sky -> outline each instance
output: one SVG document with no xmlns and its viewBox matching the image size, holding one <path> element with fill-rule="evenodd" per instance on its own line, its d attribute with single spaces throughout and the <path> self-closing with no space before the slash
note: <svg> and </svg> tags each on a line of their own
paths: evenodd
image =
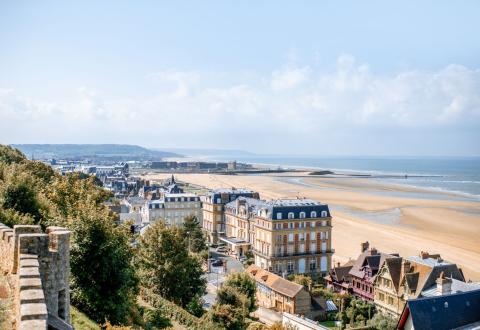
<svg viewBox="0 0 480 330">
<path fill-rule="evenodd" d="M 480 156 L 480 1 L 109 1 L 0 1 L 0 143 L 126 143 L 158 148 L 198 148 L 239 149 L 265 154 L 306 155 Z"/>
</svg>

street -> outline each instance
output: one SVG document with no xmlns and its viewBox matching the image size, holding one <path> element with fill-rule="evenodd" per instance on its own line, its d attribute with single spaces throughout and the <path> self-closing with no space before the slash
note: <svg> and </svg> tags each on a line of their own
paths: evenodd
<svg viewBox="0 0 480 330">
<path fill-rule="evenodd" d="M 222 253 L 217 252 L 214 248 L 210 248 L 210 258 L 214 258 L 228 261 L 227 262 L 227 271 L 225 275 L 223 266 L 216 267 L 212 266 L 210 268 L 210 273 L 205 273 L 204 276 L 207 280 L 207 293 L 202 297 L 204 301 L 203 307 L 208 310 L 215 303 L 216 297 L 216 293 L 217 289 L 221 286 L 225 279 L 226 275 L 235 272 L 243 272 L 244 270 L 243 264 L 238 260 L 232 257 Z"/>
</svg>

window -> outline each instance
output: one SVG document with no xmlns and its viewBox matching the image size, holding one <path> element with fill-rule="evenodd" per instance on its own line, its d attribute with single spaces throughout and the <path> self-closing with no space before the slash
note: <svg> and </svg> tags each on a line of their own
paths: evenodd
<svg viewBox="0 0 480 330">
<path fill-rule="evenodd" d="M 64 320 L 66 319 L 65 308 L 66 303 L 66 299 L 65 290 L 60 290 L 58 293 L 58 317 Z"/>
<path fill-rule="evenodd" d="M 389 305 L 393 305 L 394 303 L 393 298 L 389 296 L 388 299 L 388 303 Z"/>
<path fill-rule="evenodd" d="M 302 220 L 303 219 L 306 217 L 306 213 L 304 212 L 300 212 L 299 216 Z"/>
<path fill-rule="evenodd" d="M 276 219 L 282 219 L 282 214 L 283 213 L 279 212 L 278 211 Z"/>
<path fill-rule="evenodd" d="M 385 295 L 383 293 L 379 293 L 378 296 L 378 297 L 380 301 L 384 301 L 385 299 Z"/>
<path fill-rule="evenodd" d="M 289 212 L 288 215 L 288 219 L 293 219 L 294 217 L 294 213 L 293 212 Z"/>
<path fill-rule="evenodd" d="M 293 272 L 293 263 L 292 261 L 288 261 L 287 264 L 287 271 L 289 272 Z"/>
<path fill-rule="evenodd" d="M 282 235 L 277 235 L 277 239 L 276 237 L 277 242 L 281 242 L 282 240 Z"/>
<path fill-rule="evenodd" d="M 311 219 L 312 218 L 316 218 L 317 216 L 317 212 L 316 211 L 312 211 L 310 214 Z"/>
<path fill-rule="evenodd" d="M 327 217 L 328 215 L 327 211 L 322 211 L 321 213 L 321 217 Z"/>
<path fill-rule="evenodd" d="M 288 228 L 293 229 L 294 227 L 294 225 L 291 221 L 288 225 Z"/>
<path fill-rule="evenodd" d="M 316 261 L 315 259 L 311 259 L 310 261 L 310 265 L 309 267 L 311 271 L 314 271 L 316 268 Z"/>
<path fill-rule="evenodd" d="M 294 234 L 293 233 L 289 233 L 291 234 L 288 234 L 288 240 L 289 242 L 293 242 L 294 238 Z"/>
<path fill-rule="evenodd" d="M 327 224 L 327 222 L 326 221 L 322 221 L 321 225 L 324 226 L 328 225 Z"/>
</svg>

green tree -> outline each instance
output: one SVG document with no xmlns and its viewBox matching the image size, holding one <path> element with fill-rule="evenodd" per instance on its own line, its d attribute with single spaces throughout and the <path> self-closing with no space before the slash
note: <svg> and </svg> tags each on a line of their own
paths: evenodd
<svg viewBox="0 0 480 330">
<path fill-rule="evenodd" d="M 185 237 L 186 243 L 190 251 L 190 252 L 199 253 L 206 250 L 206 242 L 205 237 L 202 231 L 199 220 L 194 216 L 189 216 L 184 219 L 183 230 Z"/>
<path fill-rule="evenodd" d="M 206 281 L 202 277 L 203 273 L 199 258 L 189 254 L 186 245 L 183 234 L 183 230 L 177 227 L 172 227 L 168 228 L 160 221 L 153 224 L 148 228 L 140 239 L 137 257 L 137 264 L 141 280 L 143 286 L 150 289 L 155 293 L 185 308 L 192 300 L 204 294 L 206 285 Z"/>
<path fill-rule="evenodd" d="M 298 284 L 303 285 L 306 290 L 310 291 L 310 290 L 312 286 L 312 281 L 311 277 L 300 274 L 294 276 L 293 281 L 294 282 Z"/>
<path fill-rule="evenodd" d="M 11 209 L 18 212 L 18 213 L 31 215 L 37 222 L 40 220 L 40 206 L 38 201 L 37 194 L 34 187 L 25 181 L 18 181 L 16 182 L 10 182 L 4 186 L 2 190 L 0 202 L 3 209 Z"/>
<path fill-rule="evenodd" d="M 368 321 L 367 324 L 374 329 L 381 330 L 395 330 L 397 327 L 398 320 L 382 313 L 377 312 L 373 317 L 373 318 Z"/>
<path fill-rule="evenodd" d="M 227 329 L 244 329 L 246 326 L 246 318 L 249 314 L 251 303 L 249 297 L 239 291 L 236 287 L 224 284 L 217 292 L 217 299 L 215 304 L 210 311 L 212 321 Z"/>
<path fill-rule="evenodd" d="M 76 221 L 71 222 L 70 228 L 74 231 L 70 254 L 72 258 L 70 262 L 72 279 L 71 287 L 72 291 L 72 302 L 97 322 L 101 323 L 107 320 L 114 324 L 126 324 L 131 306 L 135 306 L 135 299 L 138 292 L 138 281 L 133 264 L 133 251 L 130 245 L 128 232 L 126 228 L 115 226 L 108 211 L 104 208 L 96 208 L 89 204 L 79 203 L 78 208 L 78 213 Z"/>
<path fill-rule="evenodd" d="M 247 297 L 249 303 L 248 306 L 248 311 L 251 312 L 255 311 L 256 307 L 256 283 L 247 273 L 243 272 L 241 273 L 233 273 L 228 276 L 224 282 L 222 288 L 231 287 L 237 290 L 241 293 Z"/>
</svg>

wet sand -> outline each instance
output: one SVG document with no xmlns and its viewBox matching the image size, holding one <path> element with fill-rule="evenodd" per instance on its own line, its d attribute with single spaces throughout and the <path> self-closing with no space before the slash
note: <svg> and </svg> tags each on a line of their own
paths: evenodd
<svg viewBox="0 0 480 330">
<path fill-rule="evenodd" d="M 294 197 L 305 197 L 329 204 L 333 217 L 333 246 L 335 250 L 334 261 L 344 262 L 351 258 L 356 258 L 360 251 L 360 243 L 368 240 L 371 245 L 383 252 L 398 253 L 403 256 L 416 255 L 423 251 L 441 254 L 442 258 L 460 265 L 467 279 L 480 282 L 480 201 L 472 201 L 456 195 L 385 183 L 365 178 L 328 178 L 307 176 L 306 173 L 290 173 L 292 174 L 245 175 L 181 174 L 175 176 L 180 180 L 210 188 L 233 187 L 244 187 L 258 191 L 263 199 Z M 154 174 L 144 176 L 149 179 L 162 179 L 170 174 Z"/>
</svg>

